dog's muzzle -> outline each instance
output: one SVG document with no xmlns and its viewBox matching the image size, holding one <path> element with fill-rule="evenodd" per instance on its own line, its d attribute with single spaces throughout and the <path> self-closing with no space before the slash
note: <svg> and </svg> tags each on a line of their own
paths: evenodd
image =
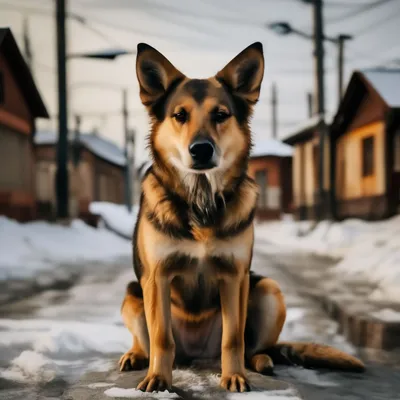
<svg viewBox="0 0 400 400">
<path fill-rule="evenodd" d="M 189 145 L 189 152 L 191 156 L 193 161 L 192 168 L 197 170 L 210 169 L 216 166 L 214 161 L 215 150 L 215 146 L 212 140 L 207 138 L 197 138 Z"/>
</svg>

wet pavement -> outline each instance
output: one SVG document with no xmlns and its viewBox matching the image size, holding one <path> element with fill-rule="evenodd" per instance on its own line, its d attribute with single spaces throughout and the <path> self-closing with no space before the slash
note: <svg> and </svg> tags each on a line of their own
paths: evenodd
<svg viewBox="0 0 400 400">
<path fill-rule="evenodd" d="M 59 399 L 64 392 L 64 399 L 86 399 L 104 398 L 104 391 L 115 384 L 107 383 L 112 378 L 116 383 L 123 379 L 125 387 L 133 386 L 141 373 L 129 376 L 117 373 L 116 359 L 130 346 L 130 335 L 122 325 L 119 311 L 126 283 L 134 277 L 129 260 L 112 265 L 95 265 L 77 285 L 67 290 L 53 290 L 0 308 L 0 399 Z M 366 352 L 360 354 L 367 365 L 367 371 L 363 374 L 308 370 L 298 367 L 276 367 L 274 379 L 294 385 L 304 398 L 329 400 L 344 399 L 382 399 L 393 400 L 400 399 L 400 358 L 398 353 Z M 329 260 L 292 253 L 269 255 L 255 251 L 253 267 L 256 271 L 279 281 L 285 295 L 288 308 L 288 316 L 281 339 L 295 341 L 312 341 L 332 345 L 357 355 L 357 351 L 338 334 L 338 324 L 328 318 L 320 306 L 305 294 L 301 284 L 280 267 L 279 259 L 284 257 L 286 263 L 291 261 L 294 265 L 318 263 L 325 269 Z M 198 398 L 188 392 L 181 392 L 185 387 L 185 378 L 189 383 L 196 375 L 203 384 L 202 398 L 207 397 L 207 390 L 217 383 L 216 379 L 204 387 L 207 372 L 194 373 L 189 370 L 177 374 L 175 383 L 182 398 Z M 275 384 L 287 389 L 286 398 L 295 398 L 295 392 L 283 383 L 275 382 L 268 378 L 258 376 L 254 378 L 263 390 L 275 390 Z M 208 398 L 223 398 L 221 393 L 209 391 Z M 81 388 L 85 382 L 86 391 Z"/>
</svg>

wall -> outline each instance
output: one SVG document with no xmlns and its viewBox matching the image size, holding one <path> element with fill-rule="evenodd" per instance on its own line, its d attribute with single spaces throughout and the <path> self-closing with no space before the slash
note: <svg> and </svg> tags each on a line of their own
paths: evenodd
<svg viewBox="0 0 400 400">
<path fill-rule="evenodd" d="M 113 165 L 97 157 L 92 153 L 83 148 L 81 153 L 81 157 L 78 171 L 70 161 L 68 167 L 70 174 L 69 178 L 70 202 L 70 215 L 75 216 L 89 213 L 89 204 L 93 201 L 108 201 L 118 203 L 123 203 L 123 169 Z M 54 187 L 56 166 L 55 161 L 55 146 L 36 146 L 37 168 L 36 185 L 38 193 L 38 208 L 41 215 L 49 217 L 54 216 L 56 203 Z"/>
<path fill-rule="evenodd" d="M 372 196 L 379 196 L 385 194 L 385 168 L 384 147 L 385 135 L 383 122 L 374 122 L 348 132 L 337 139 L 336 156 L 336 198 L 339 200 L 346 200 Z M 371 176 L 365 177 L 362 176 L 362 139 L 373 135 L 375 144 L 374 151 L 374 172 Z"/>
<path fill-rule="evenodd" d="M 256 175 L 257 171 L 266 170 L 267 172 L 267 188 L 266 197 L 267 207 L 258 209 L 258 215 L 263 219 L 272 219 L 279 218 L 282 211 L 281 173 L 280 166 L 281 158 L 270 156 L 262 157 L 251 159 L 249 163 L 248 173 L 254 180 Z"/>
<path fill-rule="evenodd" d="M 33 126 L 33 120 L 25 100 L 11 71 L 8 63 L 4 56 L 0 53 L 0 71 L 3 75 L 4 91 L 4 100 L 0 107 L 0 214 L 22 221 L 27 221 L 35 218 L 35 196 L 34 173 L 34 158 L 31 138 Z"/>
</svg>

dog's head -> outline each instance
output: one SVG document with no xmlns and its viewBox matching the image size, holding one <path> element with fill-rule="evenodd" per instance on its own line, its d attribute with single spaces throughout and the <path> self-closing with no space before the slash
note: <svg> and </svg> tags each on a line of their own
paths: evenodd
<svg viewBox="0 0 400 400">
<path fill-rule="evenodd" d="M 139 43 L 138 48 L 136 71 L 140 87 L 141 102 L 146 106 L 152 122 L 152 129 L 149 143 L 154 162 L 160 168 L 174 173 L 191 190 L 197 181 L 203 179 L 209 182 L 214 193 L 223 191 L 229 182 L 245 173 L 251 146 L 249 122 L 255 104 L 258 100 L 264 71 L 262 43 L 254 43 L 241 52 L 213 77 L 206 79 L 190 79 L 178 70 L 160 53 L 149 45 Z"/>
</svg>

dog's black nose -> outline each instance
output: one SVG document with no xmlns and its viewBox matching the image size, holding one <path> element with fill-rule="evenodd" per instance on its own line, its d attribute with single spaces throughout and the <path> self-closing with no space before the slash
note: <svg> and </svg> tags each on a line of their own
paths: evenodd
<svg viewBox="0 0 400 400">
<path fill-rule="evenodd" d="M 194 161 L 193 166 L 196 169 L 206 169 L 211 168 L 214 166 L 211 162 L 215 151 L 213 142 L 208 139 L 201 138 L 195 139 L 189 147 L 189 152 L 192 157 L 193 161 Z"/>
</svg>

